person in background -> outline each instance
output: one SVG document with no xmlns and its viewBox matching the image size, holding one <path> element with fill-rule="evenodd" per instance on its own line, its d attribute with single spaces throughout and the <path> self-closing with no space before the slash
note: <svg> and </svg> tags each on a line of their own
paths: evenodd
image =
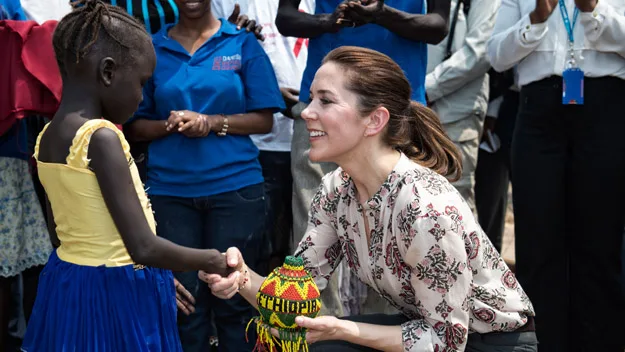
<svg viewBox="0 0 625 352">
<path fill-rule="evenodd" d="M 42 266 L 46 264 L 49 256 L 52 251 L 52 245 L 42 210 L 37 197 L 29 170 L 30 166 L 29 161 L 30 155 L 27 151 L 27 133 L 25 119 L 18 119 L 8 131 L 0 136 L 0 320 L 0 350 L 8 352 L 8 329 L 12 311 L 11 300 L 11 288 L 18 275 L 23 274 L 23 310 L 26 321 L 30 318 L 35 300 L 38 282 L 37 278 Z"/>
<path fill-rule="evenodd" d="M 375 288 L 378 294 L 398 308 L 401 313 L 393 315 L 375 314 L 341 319 L 326 315 L 315 318 L 295 317 L 296 324 L 307 329 L 306 337 L 312 351 L 395 351 L 416 352 L 429 351 L 508 352 L 535 351 L 537 343 L 532 323 L 533 310 L 527 296 L 479 226 L 468 205 L 449 181 L 461 177 L 461 154 L 445 134 L 436 113 L 411 99 L 411 87 L 400 67 L 387 56 L 369 49 L 342 46 L 329 53 L 311 85 L 311 103 L 301 114 L 311 132 L 311 160 L 336 162 L 340 168 L 325 176 L 313 200 L 308 231 L 294 254 L 303 258 L 306 268 L 317 281 L 327 280 L 341 261 L 345 261 L 360 280 Z M 227 278 L 201 274 L 216 296 L 229 298 L 238 293 L 255 305 L 258 290 L 264 278 L 244 266 Z M 229 266 L 238 267 L 245 262 L 239 250 L 233 247 L 226 254 Z"/>
<path fill-rule="evenodd" d="M 292 107 L 297 104 L 302 75 L 306 65 L 308 49 L 308 39 L 282 36 L 275 25 L 280 0 L 257 0 L 243 1 L 231 0 L 229 1 L 218 1 L 219 5 L 213 3 L 213 11 L 217 13 L 217 9 L 226 13 L 248 9 L 247 15 L 261 26 L 264 40 L 261 44 L 271 61 L 286 105 L 286 111 L 274 113 L 274 124 L 271 133 L 264 135 L 251 135 L 252 139 L 260 150 L 259 160 L 263 168 L 266 193 L 269 203 L 268 211 L 267 238 L 270 249 L 266 255 L 267 268 L 260 271 L 265 273 L 282 264 L 291 249 L 293 221 L 292 206 L 293 183 L 291 169 L 291 144 L 293 132 Z M 305 0 L 300 3 L 299 10 L 309 14 L 314 11 L 314 0 Z"/>
<path fill-rule="evenodd" d="M 475 170 L 477 162 L 480 138 L 488 104 L 489 79 L 487 73 L 490 67 L 486 53 L 486 43 L 492 32 L 500 0 L 452 0 L 451 5 L 450 32 L 446 39 L 437 45 L 428 46 L 428 66 L 425 84 L 427 103 L 438 115 L 447 134 L 462 153 L 463 173 L 461 178 L 454 183 L 475 214 Z"/>
<path fill-rule="evenodd" d="M 250 263 L 254 268 L 258 263 L 261 236 L 265 229 L 266 205 L 262 171 L 258 158 L 258 149 L 248 135 L 271 132 L 274 113 L 285 109 L 271 63 L 253 33 L 240 29 L 223 18 L 218 19 L 213 16 L 210 0 L 191 1 L 175 0 L 180 14 L 179 23 L 167 25 L 152 37 L 157 59 L 154 75 L 146 83 L 141 104 L 132 121 L 125 126 L 126 134 L 134 141 L 150 141 L 147 156 L 147 188 L 155 213 L 158 235 L 185 246 L 196 248 L 215 248 L 221 251 L 235 245 L 252 258 Z M 176 273 L 178 280 L 196 297 L 196 313 L 179 317 L 179 327 L 183 348 L 186 352 L 205 351 L 210 343 L 212 314 L 216 325 L 220 351 L 250 351 L 252 344 L 245 341 L 245 327 L 255 310 L 243 299 L 226 302 L 215 299 L 204 285 L 199 285 L 197 272 Z"/>
<path fill-rule="evenodd" d="M 512 145 L 512 182 L 514 195 L 516 262 L 517 275 L 536 308 L 538 338 L 541 351 L 554 352 L 589 351 L 622 352 L 625 347 L 625 305 L 621 269 L 625 203 L 625 140 L 622 135 L 625 128 L 622 102 L 625 90 L 625 2 L 618 0 L 503 0 L 488 48 L 488 54 L 493 68 L 501 72 L 516 66 L 521 89 L 519 110 Z"/>
<path fill-rule="evenodd" d="M 39 276 L 42 266 L 46 263 L 52 247 L 43 212 L 35 191 L 35 186 L 31 174 L 30 155 L 28 145 L 28 127 L 25 119 L 17 119 L 0 136 L 0 351 L 11 351 L 13 343 L 12 335 L 20 335 L 20 321 L 27 322 L 30 317 L 35 300 Z M 28 19 L 19 0 L 0 0 L 0 20 L 23 21 Z M 0 98 L 8 100 L 11 90 L 2 93 L 7 95 Z M 9 48 L 9 44 L 0 41 L 0 47 Z M 8 116 L 1 116 L 3 120 Z"/>
<path fill-rule="evenodd" d="M 475 174 L 475 193 L 476 207 L 480 224 L 497 250 L 501 252 L 504 231 L 508 207 L 511 172 L 510 162 L 512 138 L 519 104 L 519 93 L 515 83 L 515 75 L 513 69 L 500 73 L 491 69 L 489 73 L 489 98 L 490 102 L 486 115 Z"/>
<path fill-rule="evenodd" d="M 279 0 L 250 0 L 249 16 L 262 26 L 265 40 L 261 43 L 272 63 L 285 103 L 286 109 L 282 112 L 274 114 L 274 125 L 271 133 L 264 135 L 255 135 L 251 137 L 260 150 L 259 158 L 262 166 L 265 179 L 266 192 L 269 198 L 268 235 L 271 243 L 271 250 L 268 265 L 270 270 L 281 265 L 286 257 L 291 251 L 293 221 L 292 204 L 293 184 L 291 168 L 291 145 L 293 133 L 292 107 L 297 104 L 302 75 L 306 66 L 308 50 L 308 39 L 282 36 L 276 27 L 275 22 L 279 6 Z M 313 13 L 315 0 L 305 0 L 300 3 L 299 10 L 305 13 Z"/>
<path fill-rule="evenodd" d="M 291 166 L 294 184 L 293 202 L 294 244 L 298 243 L 306 231 L 310 204 L 323 175 L 336 169 L 336 164 L 311 162 L 308 157 L 310 132 L 306 128 L 305 122 L 298 116 L 308 102 L 310 87 L 315 73 L 320 67 L 323 57 L 335 48 L 346 45 L 358 46 L 377 50 L 388 55 L 399 64 L 406 73 L 412 87 L 412 99 L 425 104 L 425 91 L 424 84 L 426 72 L 427 52 L 427 43 L 436 44 L 442 41 L 447 34 L 450 5 L 450 0 L 432 0 L 427 2 L 419 0 L 391 0 L 387 1 L 371 0 L 362 1 L 316 0 L 314 15 L 298 11 L 301 0 L 281 0 L 275 24 L 282 35 L 301 38 L 310 38 L 307 64 L 303 75 L 299 98 L 300 103 L 294 109 L 295 118 L 291 156 Z M 325 307 L 324 312 L 335 315 L 342 315 L 342 303 L 338 293 L 338 279 L 335 275 L 326 287 L 320 286 Z"/>
</svg>

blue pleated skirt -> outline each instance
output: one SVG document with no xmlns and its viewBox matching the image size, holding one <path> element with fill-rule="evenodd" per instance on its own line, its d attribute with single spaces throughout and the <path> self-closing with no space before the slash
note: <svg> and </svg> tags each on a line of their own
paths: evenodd
<svg viewBox="0 0 625 352">
<path fill-rule="evenodd" d="M 177 307 L 172 273 L 167 270 L 147 268 L 135 270 L 132 265 L 117 267 L 94 267 L 78 265 L 62 261 L 54 251 L 41 274 L 35 306 L 27 328 L 22 349 L 27 352 L 165 352 L 182 351 L 176 323 Z"/>
</svg>

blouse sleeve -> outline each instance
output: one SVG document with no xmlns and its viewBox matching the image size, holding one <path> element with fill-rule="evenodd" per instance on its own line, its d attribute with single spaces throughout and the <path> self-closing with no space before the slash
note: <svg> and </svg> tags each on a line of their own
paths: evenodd
<svg viewBox="0 0 625 352">
<path fill-rule="evenodd" d="M 462 220 L 464 208 L 469 209 L 456 192 L 448 192 L 443 195 L 429 197 L 425 195 L 427 190 L 420 191 L 415 184 L 413 187 L 404 187 L 397 198 L 397 209 L 401 209 L 397 217 L 401 241 L 404 245 L 404 261 L 410 274 L 405 290 L 413 294 L 418 311 L 422 317 L 402 324 L 402 335 L 406 352 L 429 351 L 463 351 L 467 342 L 469 321 L 469 307 L 472 279 L 463 237 Z"/>
<path fill-rule="evenodd" d="M 306 268 L 314 278 L 317 285 L 320 290 L 324 290 L 332 274 L 343 258 L 340 241 L 336 231 L 335 223 L 336 213 L 339 198 L 335 196 L 335 192 L 329 192 L 323 183 L 313 198 L 309 213 L 309 221 L 307 230 L 294 255 L 303 257 Z"/>
</svg>

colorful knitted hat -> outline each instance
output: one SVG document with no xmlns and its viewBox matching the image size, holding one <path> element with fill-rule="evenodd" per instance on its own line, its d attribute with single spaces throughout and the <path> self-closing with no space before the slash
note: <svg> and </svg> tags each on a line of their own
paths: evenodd
<svg viewBox="0 0 625 352">
<path fill-rule="evenodd" d="M 276 351 L 275 345 L 281 345 L 281 352 L 292 352 L 309 351 L 305 338 L 306 331 L 298 326 L 295 322 L 296 316 L 316 317 L 321 307 L 320 293 L 313 279 L 305 269 L 301 258 L 289 256 L 285 259 L 283 266 L 275 269 L 270 273 L 262 284 L 259 291 L 256 295 L 260 317 L 253 318 L 249 323 L 256 322 L 258 338 L 254 351 L 267 351 L 272 352 Z M 279 339 L 270 334 L 273 327 L 279 332 Z"/>
</svg>

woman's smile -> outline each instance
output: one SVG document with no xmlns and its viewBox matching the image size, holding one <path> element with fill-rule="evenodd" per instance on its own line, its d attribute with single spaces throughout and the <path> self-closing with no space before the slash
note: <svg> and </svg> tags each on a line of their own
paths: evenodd
<svg viewBox="0 0 625 352">
<path fill-rule="evenodd" d="M 309 129 L 309 133 L 310 139 L 311 142 L 315 140 L 317 140 L 327 135 L 325 132 L 318 130 Z"/>
</svg>

